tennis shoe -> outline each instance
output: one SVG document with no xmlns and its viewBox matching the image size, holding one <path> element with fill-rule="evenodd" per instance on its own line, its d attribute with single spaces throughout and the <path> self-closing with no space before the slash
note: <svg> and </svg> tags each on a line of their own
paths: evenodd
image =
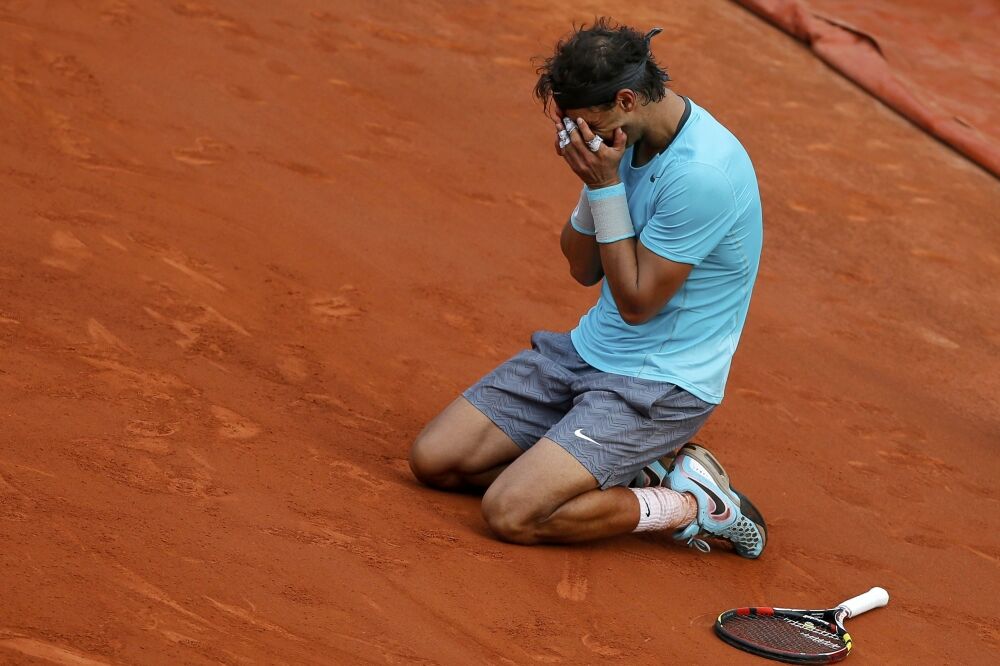
<svg viewBox="0 0 1000 666">
<path fill-rule="evenodd" d="M 763 518 L 754 505 L 741 493 L 730 486 L 729 477 L 714 456 L 705 448 L 692 442 L 681 448 L 663 484 L 676 491 L 689 493 L 695 497 L 698 509 L 695 520 L 685 528 L 675 532 L 674 539 L 704 552 L 710 552 L 710 547 L 704 538 L 711 537 L 728 540 L 740 556 L 752 559 L 759 557 L 766 544 L 766 526 Z"/>
</svg>

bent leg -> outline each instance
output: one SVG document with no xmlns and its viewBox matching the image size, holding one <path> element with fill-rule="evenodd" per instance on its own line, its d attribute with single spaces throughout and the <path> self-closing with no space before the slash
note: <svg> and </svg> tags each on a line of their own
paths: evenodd
<svg viewBox="0 0 1000 666">
<path fill-rule="evenodd" d="M 490 487 L 483 498 L 483 515 L 490 527 L 501 539 L 522 544 L 575 542 L 630 533 L 639 522 L 639 504 L 634 493 L 622 487 L 600 490 L 596 479 L 582 464 L 562 447 L 549 439 L 544 438 L 509 465 Z"/>
<path fill-rule="evenodd" d="M 510 462 L 522 454 L 523 450 L 493 422 L 463 397 L 459 397 L 429 423 L 417 437 L 410 451 L 410 467 L 416 478 L 427 485 L 450 490 L 488 487 Z"/>
<path fill-rule="evenodd" d="M 572 408 L 574 372 L 579 367 L 568 334 L 537 332 L 532 336 L 532 349 L 518 353 L 464 392 L 421 432 L 411 450 L 410 462 L 414 475 L 424 483 L 443 489 L 484 488 L 490 485 L 509 463 L 531 447 Z"/>
<path fill-rule="evenodd" d="M 633 492 L 625 487 L 645 465 L 680 448 L 707 418 L 713 406 L 701 401 L 676 386 L 601 373 L 587 378 L 591 388 L 577 398 L 572 409 L 530 450 L 509 466 L 484 495 L 483 514 L 490 526 L 502 539 L 527 544 L 543 542 L 574 542 L 633 532 L 640 523 L 640 504 L 636 492 L 646 493 L 643 529 L 676 529 L 690 522 L 689 514 L 696 506 L 690 498 L 663 488 Z"/>
</svg>

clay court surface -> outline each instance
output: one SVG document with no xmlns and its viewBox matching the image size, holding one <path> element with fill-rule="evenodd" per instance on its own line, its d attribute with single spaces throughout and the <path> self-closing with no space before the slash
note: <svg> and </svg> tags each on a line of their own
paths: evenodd
<svg viewBox="0 0 1000 666">
<path fill-rule="evenodd" d="M 851 622 L 854 664 L 986 664 L 1000 650 L 1000 464 L 1000 186 L 993 176 L 919 130 L 814 57 L 803 45 L 732 2 L 639 1 L 618 12 L 601 4 L 519 0 L 494 7 L 462 2 L 395 3 L 362 1 L 43 2 L 4 0 L 0 10 L 0 662 L 17 664 L 404 663 L 765 663 L 718 642 L 710 628 L 719 611 L 738 605 L 828 606 L 880 584 L 892 594 L 890 605 Z M 503 544 L 488 534 L 475 497 L 436 493 L 414 483 L 405 457 L 419 429 L 470 383 L 525 346 L 535 329 L 569 330 L 598 294 L 571 281 L 557 237 L 579 186 L 552 150 L 551 127 L 531 98 L 533 55 L 546 55 L 570 24 L 607 11 L 639 28 L 665 27 L 654 48 L 675 79 L 674 89 L 704 106 L 739 136 L 756 164 L 765 209 L 765 249 L 750 315 L 722 406 L 699 435 L 768 518 L 771 542 L 760 561 L 675 547 L 665 535 L 625 537 L 583 546 L 527 548 Z"/>
</svg>

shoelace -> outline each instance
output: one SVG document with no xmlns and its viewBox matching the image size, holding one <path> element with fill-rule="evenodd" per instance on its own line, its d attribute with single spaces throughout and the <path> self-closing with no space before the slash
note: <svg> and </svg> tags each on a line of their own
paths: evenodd
<svg viewBox="0 0 1000 666">
<path fill-rule="evenodd" d="M 698 533 L 687 540 L 687 545 L 696 549 L 704 553 L 708 553 L 712 550 L 710 546 L 705 540 L 698 538 Z"/>
</svg>

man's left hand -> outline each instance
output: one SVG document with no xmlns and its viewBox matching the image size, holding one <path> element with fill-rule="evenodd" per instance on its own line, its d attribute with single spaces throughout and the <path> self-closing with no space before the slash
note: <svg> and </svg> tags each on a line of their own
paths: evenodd
<svg viewBox="0 0 1000 666">
<path fill-rule="evenodd" d="M 594 139 L 595 135 L 583 119 L 577 119 L 577 131 L 569 132 L 570 143 L 561 149 L 561 154 L 572 169 L 591 190 L 614 185 L 620 182 L 618 168 L 625 151 L 627 140 L 626 134 L 620 127 L 615 129 L 612 146 L 601 142 L 597 151 L 591 151 L 586 143 Z"/>
</svg>

